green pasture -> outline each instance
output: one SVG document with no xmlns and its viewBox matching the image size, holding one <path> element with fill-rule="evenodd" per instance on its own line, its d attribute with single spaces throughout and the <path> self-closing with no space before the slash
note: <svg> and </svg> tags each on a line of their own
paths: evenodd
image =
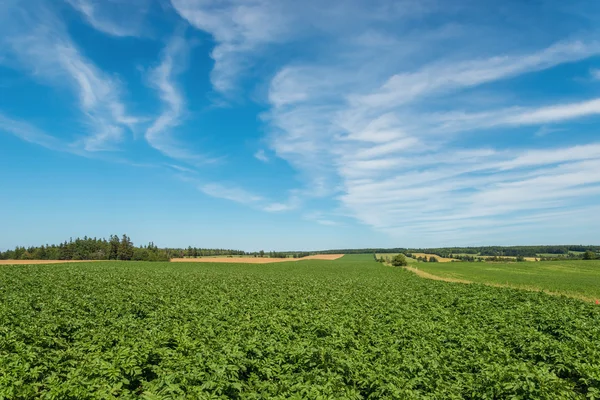
<svg viewBox="0 0 600 400">
<path fill-rule="evenodd" d="M 600 299 L 600 260 L 585 261 L 581 260 L 566 260 L 562 261 L 528 262 L 524 263 L 480 263 L 476 262 L 438 263 L 418 263 L 418 269 L 441 277 L 459 279 L 482 283 L 507 285 L 527 289 L 544 290 L 590 300 Z"/>
</svg>

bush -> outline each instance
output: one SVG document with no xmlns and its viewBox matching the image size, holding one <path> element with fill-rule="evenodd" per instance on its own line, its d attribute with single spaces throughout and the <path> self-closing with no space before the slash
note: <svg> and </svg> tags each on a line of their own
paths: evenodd
<svg viewBox="0 0 600 400">
<path fill-rule="evenodd" d="M 408 263 L 405 256 L 403 254 L 399 254 L 395 256 L 394 256 L 391 262 L 392 265 L 395 266 L 406 266 L 409 264 Z"/>
</svg>

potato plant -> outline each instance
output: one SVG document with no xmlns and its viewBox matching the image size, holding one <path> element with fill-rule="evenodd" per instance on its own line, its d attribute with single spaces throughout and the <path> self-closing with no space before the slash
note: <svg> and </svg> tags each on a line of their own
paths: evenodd
<svg viewBox="0 0 600 400">
<path fill-rule="evenodd" d="M 0 399 L 307 399 L 503 399 L 592 399 L 600 397 L 600 307 L 569 298 L 516 290 L 424 280 L 404 270 L 374 262 L 372 255 L 356 255 L 333 261 L 304 261 L 266 265 L 109 262 L 74 264 L 5 266 L 0 269 Z"/>
</svg>

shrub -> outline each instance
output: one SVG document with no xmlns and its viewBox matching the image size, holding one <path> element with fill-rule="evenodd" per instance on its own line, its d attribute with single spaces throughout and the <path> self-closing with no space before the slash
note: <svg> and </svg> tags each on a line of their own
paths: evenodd
<svg viewBox="0 0 600 400">
<path fill-rule="evenodd" d="M 409 264 L 408 263 L 405 256 L 402 254 L 397 254 L 397 255 L 393 257 L 391 264 L 394 266 L 406 266 Z"/>
</svg>

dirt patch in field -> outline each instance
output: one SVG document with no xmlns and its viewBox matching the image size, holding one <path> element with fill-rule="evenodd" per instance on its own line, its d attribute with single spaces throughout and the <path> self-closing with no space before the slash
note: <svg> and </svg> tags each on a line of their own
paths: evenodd
<svg viewBox="0 0 600 400">
<path fill-rule="evenodd" d="M 423 278 L 429 279 L 450 282 L 463 283 L 467 284 L 472 283 L 474 282 L 466 280 L 452 278 L 442 277 L 428 273 L 424 271 L 417 269 L 417 268 L 405 266 L 404 268 L 410 271 Z"/>
<path fill-rule="evenodd" d="M 459 261 L 451 258 L 445 258 L 434 254 L 418 253 L 411 253 L 416 257 L 427 257 L 428 259 L 431 257 L 438 258 L 436 259 L 440 262 L 446 262 Z"/>
<path fill-rule="evenodd" d="M 305 260 L 335 260 L 343 257 L 343 254 L 325 254 L 321 255 L 314 255 L 301 258 L 271 258 L 249 257 L 213 257 L 191 258 L 175 258 L 171 259 L 171 262 L 190 262 L 213 263 L 237 263 L 260 264 L 284 262 L 291 262 Z"/>
<path fill-rule="evenodd" d="M 307 260 L 311 259 L 322 260 L 335 260 L 340 258 L 344 256 L 344 254 L 320 254 L 316 255 L 313 255 L 305 257 L 296 260 Z"/>
<path fill-rule="evenodd" d="M 0 260 L 0 265 L 22 265 L 45 264 L 58 264 L 68 263 L 91 262 L 96 262 L 102 260 Z"/>
</svg>

